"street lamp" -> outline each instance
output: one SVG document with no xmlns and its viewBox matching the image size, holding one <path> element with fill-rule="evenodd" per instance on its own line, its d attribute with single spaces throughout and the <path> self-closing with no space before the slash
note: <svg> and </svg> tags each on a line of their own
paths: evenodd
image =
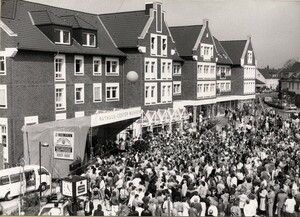
<svg viewBox="0 0 300 217">
<path fill-rule="evenodd" d="M 42 175 L 41 170 L 41 147 L 49 147 L 49 145 L 50 144 L 46 143 L 39 142 L 39 179 L 40 177 L 39 185 L 40 183 L 39 188 L 39 192 L 40 200 L 42 195 L 41 182 L 41 173 Z"/>
</svg>

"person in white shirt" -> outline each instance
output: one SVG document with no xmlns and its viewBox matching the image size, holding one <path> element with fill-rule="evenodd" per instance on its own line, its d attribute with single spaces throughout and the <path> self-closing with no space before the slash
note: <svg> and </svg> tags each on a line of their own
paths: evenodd
<svg viewBox="0 0 300 217">
<path fill-rule="evenodd" d="M 48 214 L 50 215 L 48 216 L 58 216 L 62 214 L 61 211 L 62 210 L 58 207 L 58 203 L 55 203 L 53 208 L 50 210 Z"/>
<path fill-rule="evenodd" d="M 294 217 L 295 215 L 295 208 L 296 202 L 292 194 L 290 193 L 289 192 L 288 197 L 285 202 L 284 204 L 285 208 L 285 216 L 288 217 Z"/>
<path fill-rule="evenodd" d="M 218 210 L 216 206 L 212 204 L 211 204 L 208 209 L 208 215 L 211 216 L 218 216 Z"/>
</svg>

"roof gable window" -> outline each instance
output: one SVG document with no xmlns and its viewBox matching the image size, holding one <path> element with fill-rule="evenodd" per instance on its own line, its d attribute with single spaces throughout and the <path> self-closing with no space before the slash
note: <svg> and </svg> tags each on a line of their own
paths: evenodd
<svg viewBox="0 0 300 217">
<path fill-rule="evenodd" d="M 252 51 L 248 51 L 247 54 L 247 62 L 248 64 L 252 64 L 253 59 L 253 55 Z"/>
<path fill-rule="evenodd" d="M 83 42 L 82 44 L 83 46 L 94 47 L 96 46 L 96 35 L 92 33 L 88 33 L 84 32 L 83 34 L 83 38 L 82 42 Z"/>
<path fill-rule="evenodd" d="M 56 45 L 57 44 L 61 44 L 70 45 L 70 31 L 68 30 L 59 29 L 55 29 L 54 31 L 55 37 L 54 36 L 55 40 Z"/>
</svg>

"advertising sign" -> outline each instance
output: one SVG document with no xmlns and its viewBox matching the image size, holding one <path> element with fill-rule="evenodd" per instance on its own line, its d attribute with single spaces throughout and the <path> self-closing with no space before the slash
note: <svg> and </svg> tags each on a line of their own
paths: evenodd
<svg viewBox="0 0 300 217">
<path fill-rule="evenodd" d="M 72 160 L 74 160 L 74 133 L 72 132 L 62 132 L 54 131 L 54 158 Z"/>
<path fill-rule="evenodd" d="M 87 180 L 85 179 L 83 180 L 77 181 L 76 184 L 76 188 L 75 193 L 76 191 L 75 195 L 78 196 L 85 195 L 87 192 Z"/>
</svg>

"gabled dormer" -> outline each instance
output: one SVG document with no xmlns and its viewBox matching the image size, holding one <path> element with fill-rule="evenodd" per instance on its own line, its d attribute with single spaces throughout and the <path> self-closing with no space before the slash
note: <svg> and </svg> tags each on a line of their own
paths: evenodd
<svg viewBox="0 0 300 217">
<path fill-rule="evenodd" d="M 243 65 L 256 66 L 256 62 L 253 49 L 251 41 L 251 36 L 248 36 L 248 38 L 242 55 L 241 60 L 241 65 Z"/>
<path fill-rule="evenodd" d="M 72 25 L 73 33 L 73 37 L 80 45 L 88 47 L 97 47 L 97 29 L 89 23 L 78 16 L 76 15 L 69 15 L 67 16 L 61 16 L 62 19 Z"/>
<path fill-rule="evenodd" d="M 72 43 L 72 25 L 53 13 L 49 11 L 45 10 L 42 10 L 38 11 L 30 11 L 29 14 L 33 24 L 34 25 L 38 28 L 54 43 L 58 45 L 71 45 Z"/>
</svg>

